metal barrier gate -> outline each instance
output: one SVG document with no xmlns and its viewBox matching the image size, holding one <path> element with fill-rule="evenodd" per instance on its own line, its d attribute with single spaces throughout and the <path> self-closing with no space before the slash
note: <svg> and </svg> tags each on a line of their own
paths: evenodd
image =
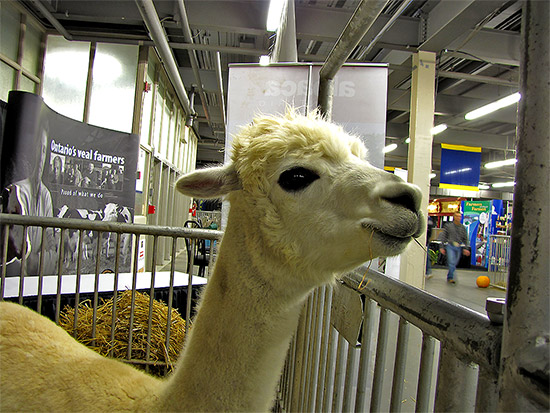
<svg viewBox="0 0 550 413">
<path fill-rule="evenodd" d="M 316 290 L 305 307 L 279 387 L 277 407 L 279 411 L 357 411 L 496 411 L 498 402 L 497 383 L 502 327 L 491 323 L 487 317 L 461 306 L 448 302 L 375 271 L 364 269 L 345 275 L 342 283 Z M 365 271 L 367 282 L 361 284 Z"/>
<path fill-rule="evenodd" d="M 123 361 L 136 365 L 142 365 L 148 372 L 154 365 L 156 374 L 167 374 L 174 360 L 168 357 L 162 362 L 151 360 L 151 354 L 153 350 L 151 332 L 155 326 L 152 321 L 153 307 L 158 303 L 162 303 L 165 313 L 162 351 L 170 347 L 172 330 L 174 326 L 174 309 L 178 310 L 185 322 L 184 333 L 189 328 L 193 310 L 192 302 L 197 299 L 197 290 L 206 284 L 206 279 L 187 273 L 187 253 L 184 240 L 190 240 L 189 250 L 193 251 L 197 239 L 220 240 L 223 232 L 203 229 L 175 228 L 110 222 L 101 222 L 79 219 L 44 218 L 6 214 L 0 214 L 0 247 L 1 260 L 0 299 L 14 301 L 30 307 L 59 324 L 63 308 L 74 307 L 72 332 L 74 336 L 82 328 L 82 321 L 79 317 L 79 307 L 83 303 L 93 311 L 92 336 L 87 342 L 93 346 L 99 341 L 98 310 L 103 302 L 112 301 L 111 315 L 106 328 L 111 331 L 104 340 L 110 342 L 111 349 L 107 355 L 117 357 L 112 350 L 115 345 L 115 330 L 121 322 L 123 309 L 117 307 L 123 294 L 129 290 L 131 299 L 125 320 L 126 342 L 121 350 Z M 47 230 L 54 231 L 56 240 L 57 270 L 55 274 L 44 274 L 44 265 L 41 257 L 38 274 L 27 274 L 26 265 L 28 242 L 22 241 L 20 251 L 19 274 L 7 275 L 8 252 L 14 246 L 9 234 L 19 232 L 20 240 L 26 240 L 30 229 L 40 228 L 43 241 Z M 93 231 L 97 240 L 115 238 L 114 248 L 117 253 L 113 273 L 100 273 L 99 262 L 105 251 L 103 242 L 96 241 L 95 266 L 86 265 L 84 241 L 86 231 Z M 136 297 L 139 292 L 147 294 L 148 301 L 143 310 L 148 320 L 145 327 L 140 328 L 146 337 L 146 344 L 136 346 Z M 132 236 L 132 269 L 129 273 L 119 271 L 119 254 L 123 240 L 126 235 Z M 152 252 L 152 267 L 138 273 L 139 238 L 146 238 Z M 74 273 L 68 273 L 63 265 L 69 244 L 65 242 L 69 236 L 69 231 L 77 235 L 73 244 L 76 262 Z M 167 263 L 157 260 L 157 251 L 169 244 L 171 252 Z M 95 273 L 83 273 L 82 268 L 95 268 Z M 190 268 L 193 268 L 194 254 L 189 254 Z M 44 241 L 40 246 L 40 257 L 44 256 Z M 140 357 L 135 356 L 140 346 Z"/>
<path fill-rule="evenodd" d="M 510 262 L 511 242 L 511 237 L 504 235 L 492 235 L 489 237 L 488 266 L 488 273 L 491 283 L 496 286 L 506 288 L 508 282 L 506 282 L 508 274 Z"/>
</svg>

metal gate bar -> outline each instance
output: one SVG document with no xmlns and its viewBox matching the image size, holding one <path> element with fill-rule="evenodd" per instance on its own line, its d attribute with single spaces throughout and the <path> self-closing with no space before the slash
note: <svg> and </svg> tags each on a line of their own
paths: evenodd
<svg viewBox="0 0 550 413">
<path fill-rule="evenodd" d="M 102 222 L 87 220 L 23 216 L 13 214 L 0 214 L 0 229 L 2 243 L 0 281 L 0 300 L 6 298 L 6 283 L 9 278 L 11 287 L 17 285 L 17 294 L 13 298 L 22 305 L 27 297 L 36 298 L 36 311 L 43 313 L 45 277 L 44 270 L 44 242 L 47 231 L 57 231 L 59 237 L 57 243 L 57 261 L 55 285 L 55 292 L 49 296 L 55 301 L 53 318 L 56 323 L 60 323 L 61 303 L 72 295 L 74 306 L 73 336 L 77 335 L 80 321 L 78 311 L 82 298 L 82 271 L 84 259 L 93 265 L 95 272 L 87 276 L 90 283 L 88 293 L 92 295 L 91 301 L 92 313 L 92 337 L 97 337 L 98 310 L 100 289 L 100 258 L 102 254 L 102 240 L 108 235 L 106 248 L 111 251 L 114 243 L 114 273 L 112 275 L 113 289 L 106 292 L 104 288 L 100 292 L 113 294 L 112 317 L 110 323 L 110 337 L 111 347 L 115 340 L 115 328 L 118 321 L 117 312 L 117 297 L 119 293 L 120 253 L 123 242 L 132 242 L 130 237 L 134 236 L 135 244 L 129 250 L 133 257 L 128 288 L 131 288 L 131 295 L 128 338 L 124 361 L 134 364 L 143 364 L 148 372 L 150 366 L 164 364 L 151 360 L 151 346 L 152 316 L 158 263 L 157 254 L 159 237 L 165 237 L 168 242 L 172 242 L 166 304 L 168 309 L 166 326 L 163 327 L 166 334 L 165 345 L 169 347 L 172 321 L 171 317 L 174 299 L 177 247 L 180 240 L 187 237 L 193 244 L 197 239 L 220 240 L 223 233 L 219 231 L 199 229 L 163 227 L 113 222 Z M 149 301 L 145 355 L 144 360 L 136 360 L 134 356 L 134 329 L 138 272 L 139 236 L 151 237 L 153 255 L 148 289 Z M 22 253 L 20 275 L 15 277 L 7 275 L 8 242 L 13 227 L 22 229 L 21 249 Z M 27 233 L 30 227 L 39 227 L 42 232 L 38 274 L 27 274 Z M 64 275 L 65 242 L 70 236 L 69 231 L 76 231 L 78 240 L 70 258 L 75 260 L 74 275 Z M 186 330 L 190 327 L 191 303 L 193 295 L 193 274 L 187 274 L 187 300 L 185 307 Z M 83 240 L 88 233 L 96 235 L 98 240 L 95 250 L 95 263 L 92 264 L 87 256 L 90 250 L 84 248 Z M 26 282 L 31 279 L 37 295 L 28 296 Z M 65 284 L 66 279 L 75 287 L 73 292 L 67 296 Z M 167 373 L 169 366 L 166 362 L 164 368 Z M 91 345 L 98 344 L 93 339 Z M 113 347 L 109 352 L 113 355 Z"/>
<path fill-rule="evenodd" d="M 283 411 L 393 411 L 401 411 L 406 370 L 410 369 L 414 360 L 408 360 L 411 345 L 420 346 L 415 382 L 406 384 L 415 388 L 415 411 L 425 412 L 436 410 L 447 410 L 453 407 L 467 411 L 494 406 L 498 397 L 492 385 L 487 393 L 476 390 L 481 380 L 497 383 L 502 327 L 491 323 L 487 317 L 463 307 L 440 299 L 432 295 L 372 270 L 368 270 L 369 283 L 357 291 L 366 269 L 362 268 L 344 276 L 342 285 L 335 288 L 347 288 L 364 297 L 362 329 L 360 349 L 353 343 L 348 342 L 334 326 L 335 321 L 328 310 L 332 305 L 332 287 L 325 287 L 323 303 L 323 290 L 316 291 L 306 306 L 299 329 L 292 363 L 287 363 L 284 380 L 292 378 L 292 369 L 300 385 L 294 387 L 292 397 L 286 397 L 285 390 L 293 386 L 282 386 L 279 396 L 282 401 L 276 406 Z M 421 330 L 421 342 L 411 342 L 409 331 L 412 325 Z M 437 398 L 433 392 L 434 368 L 437 372 Z M 311 311 L 319 311 L 316 317 Z M 439 351 L 439 341 L 443 345 Z"/>
</svg>

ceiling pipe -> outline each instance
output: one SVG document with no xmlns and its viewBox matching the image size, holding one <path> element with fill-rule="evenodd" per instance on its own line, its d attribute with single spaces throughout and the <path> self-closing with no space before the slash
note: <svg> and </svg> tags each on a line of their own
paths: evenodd
<svg viewBox="0 0 550 413">
<path fill-rule="evenodd" d="M 406 0 L 401 5 L 391 17 L 388 21 L 378 33 L 370 42 L 359 58 L 360 59 L 367 55 L 378 42 L 381 38 L 393 25 L 402 14 L 405 10 L 412 2 L 414 0 Z"/>
<path fill-rule="evenodd" d="M 295 7 L 294 0 L 287 0 L 281 17 L 280 25 L 277 31 L 275 44 L 271 58 L 272 63 L 283 62 L 298 62 L 295 13 Z"/>
<path fill-rule="evenodd" d="M 50 12 L 41 2 L 40 0 L 32 0 L 32 2 L 35 6 L 41 13 L 54 27 L 66 40 L 73 40 L 73 37 Z"/>
<path fill-rule="evenodd" d="M 221 63 L 221 58 L 220 53 L 218 50 L 215 55 L 215 62 L 218 88 L 217 92 L 221 107 L 221 113 L 224 130 L 224 135 L 226 130 L 226 122 L 225 107 L 223 87 L 223 83 Z"/>
<path fill-rule="evenodd" d="M 208 109 L 206 96 L 204 92 L 197 59 L 196 52 L 194 49 L 188 49 L 189 56 L 191 65 L 197 85 L 197 89 L 206 118 L 210 127 L 212 127 L 210 116 Z M 184 41 L 189 44 L 193 44 L 193 38 L 184 2 L 183 0 L 177 0 L 178 13 L 180 14 Z"/>
<path fill-rule="evenodd" d="M 162 26 L 152 0 L 135 0 L 139 11 L 148 29 L 150 36 L 154 43 L 157 51 L 166 69 L 169 78 L 184 109 L 185 113 L 189 116 L 195 116 L 195 113 L 190 103 L 174 57 L 168 43 L 165 32 Z"/>
<path fill-rule="evenodd" d="M 438 70 L 436 74 L 440 77 L 462 80 L 472 81 L 473 82 L 491 84 L 500 86 L 513 87 L 518 88 L 518 81 L 504 79 L 493 77 L 488 76 L 457 72 L 446 71 L 442 70 Z"/>
<path fill-rule="evenodd" d="M 328 118 L 331 118 L 332 108 L 332 101 L 334 85 L 334 78 L 336 74 L 365 35 L 382 11 L 388 0 L 362 0 L 351 17 L 343 31 L 328 56 L 320 71 L 320 77 L 318 101 L 318 105 L 322 114 Z"/>
</svg>

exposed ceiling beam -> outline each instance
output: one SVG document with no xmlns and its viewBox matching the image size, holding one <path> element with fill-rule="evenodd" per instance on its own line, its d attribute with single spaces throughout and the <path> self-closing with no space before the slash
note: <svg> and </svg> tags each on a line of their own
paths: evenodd
<svg viewBox="0 0 550 413">
<path fill-rule="evenodd" d="M 446 47 L 464 34 L 464 32 L 475 28 L 488 15 L 496 10 L 502 5 L 502 1 L 486 0 L 463 0 L 461 1 L 442 1 L 437 4 L 429 14 L 428 18 L 427 33 L 427 40 L 420 45 L 420 50 L 438 52 Z"/>
</svg>

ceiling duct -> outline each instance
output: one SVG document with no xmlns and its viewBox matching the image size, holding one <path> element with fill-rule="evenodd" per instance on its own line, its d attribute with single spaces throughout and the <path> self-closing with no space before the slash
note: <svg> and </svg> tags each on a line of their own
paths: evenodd
<svg viewBox="0 0 550 413">
<path fill-rule="evenodd" d="M 196 53 L 195 49 L 188 49 L 188 52 L 191 65 L 197 85 L 197 89 L 206 118 L 210 127 L 213 129 L 208 108 L 206 96 L 202 84 Z M 183 36 L 186 43 L 190 44 L 194 43 L 184 2 L 183 0 L 178 0 L 177 5 L 181 20 Z"/>
<path fill-rule="evenodd" d="M 40 12 L 54 27 L 61 35 L 63 35 L 66 40 L 73 40 L 73 37 L 50 12 L 41 2 L 40 0 L 32 0 L 32 2 L 35 6 Z"/>
<path fill-rule="evenodd" d="M 136 0 L 136 4 L 149 32 L 150 36 L 154 43 L 157 51 L 166 69 L 169 78 L 184 109 L 185 113 L 189 116 L 194 116 L 195 112 L 191 106 L 173 54 L 168 43 L 164 29 L 162 26 L 152 0 Z"/>
<path fill-rule="evenodd" d="M 362 0 L 351 17 L 328 56 L 320 71 L 320 78 L 318 104 L 321 111 L 324 115 L 330 118 L 332 111 L 332 100 L 334 84 L 334 78 L 339 70 L 346 61 L 354 49 L 360 42 L 376 20 L 389 0 Z"/>
</svg>

